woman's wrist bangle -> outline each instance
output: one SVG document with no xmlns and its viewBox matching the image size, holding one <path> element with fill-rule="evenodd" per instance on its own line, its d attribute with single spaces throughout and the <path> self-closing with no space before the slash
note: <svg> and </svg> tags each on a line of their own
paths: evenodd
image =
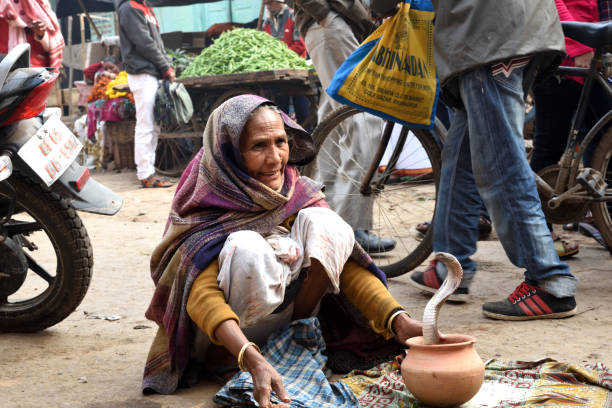
<svg viewBox="0 0 612 408">
<path fill-rule="evenodd" d="M 409 318 L 410 316 L 407 311 L 403 310 L 405 309 L 399 309 L 401 310 L 397 310 L 391 314 L 387 321 L 387 327 L 388 331 L 394 335 L 398 334 L 393 330 L 393 322 L 396 317 L 401 314 L 407 314 Z"/>
<path fill-rule="evenodd" d="M 247 371 L 245 367 L 244 366 L 244 356 L 246 349 L 250 346 L 252 346 L 256 348 L 259 353 L 261 353 L 261 351 L 259 347 L 253 342 L 246 342 L 241 348 L 238 354 L 237 360 L 238 362 L 238 366 L 241 371 Z"/>
</svg>

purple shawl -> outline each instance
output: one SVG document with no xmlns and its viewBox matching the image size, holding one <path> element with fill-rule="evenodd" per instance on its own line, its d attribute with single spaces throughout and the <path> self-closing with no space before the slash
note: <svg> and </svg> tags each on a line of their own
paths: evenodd
<svg viewBox="0 0 612 408">
<path fill-rule="evenodd" d="M 186 311 L 186 304 L 193 283 L 201 271 L 217 257 L 228 235 L 234 231 L 247 230 L 266 233 L 303 208 L 311 206 L 326 206 L 320 184 L 301 176 L 293 164 L 305 164 L 314 158 L 315 150 L 311 136 L 286 115 L 282 114 L 289 140 L 290 150 L 289 164 L 285 170 L 283 187 L 279 193 L 248 176 L 239 151 L 239 138 L 250 115 L 259 106 L 270 101 L 255 95 L 242 95 L 230 99 L 217 108 L 208 119 L 203 137 L 203 147 L 186 168 L 178 184 L 162 241 L 154 250 L 151 261 L 151 274 L 156 286 L 153 297 L 145 315 L 159 325 L 158 331 L 148 356 L 143 381 L 143 392 L 153 391 L 166 394 L 174 392 L 188 363 L 192 338 L 192 323 Z M 384 276 L 360 246 L 356 245 L 352 258 L 384 280 Z"/>
</svg>

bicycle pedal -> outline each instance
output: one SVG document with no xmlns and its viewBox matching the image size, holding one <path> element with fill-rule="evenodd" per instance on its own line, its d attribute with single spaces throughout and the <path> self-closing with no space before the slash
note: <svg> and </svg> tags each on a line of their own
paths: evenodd
<svg viewBox="0 0 612 408">
<path fill-rule="evenodd" d="M 577 176 L 577 180 L 585 189 L 590 195 L 596 198 L 602 198 L 605 194 L 607 186 L 602 176 L 598 171 L 591 168 L 586 168 Z"/>
</svg>

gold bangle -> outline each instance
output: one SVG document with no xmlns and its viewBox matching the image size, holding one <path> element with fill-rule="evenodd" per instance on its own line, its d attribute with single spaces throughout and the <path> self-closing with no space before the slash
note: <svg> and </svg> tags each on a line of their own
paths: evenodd
<svg viewBox="0 0 612 408">
<path fill-rule="evenodd" d="M 247 371 L 244 366 L 244 354 L 246 350 L 249 346 L 252 346 L 256 348 L 259 353 L 261 353 L 261 351 L 259 347 L 253 342 L 246 342 L 241 348 L 238 354 L 237 360 L 239 368 L 242 371 Z"/>
<path fill-rule="evenodd" d="M 396 335 L 395 330 L 394 332 L 393 327 L 392 325 L 393 321 L 398 315 L 403 314 L 407 314 L 409 318 L 410 316 L 407 311 L 403 310 L 399 310 L 395 312 L 389 317 L 389 318 L 387 322 L 387 327 L 388 331 L 394 335 Z"/>
</svg>

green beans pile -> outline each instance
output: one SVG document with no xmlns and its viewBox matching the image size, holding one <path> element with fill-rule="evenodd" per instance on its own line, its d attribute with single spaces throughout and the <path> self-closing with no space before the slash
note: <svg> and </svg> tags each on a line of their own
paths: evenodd
<svg viewBox="0 0 612 408">
<path fill-rule="evenodd" d="M 222 34 L 211 45 L 203 50 L 182 73 L 181 78 L 190 77 L 271 70 L 287 68 L 304 69 L 310 69 L 309 65 L 283 42 L 276 39 L 265 32 L 253 29 L 235 28 Z"/>
</svg>

